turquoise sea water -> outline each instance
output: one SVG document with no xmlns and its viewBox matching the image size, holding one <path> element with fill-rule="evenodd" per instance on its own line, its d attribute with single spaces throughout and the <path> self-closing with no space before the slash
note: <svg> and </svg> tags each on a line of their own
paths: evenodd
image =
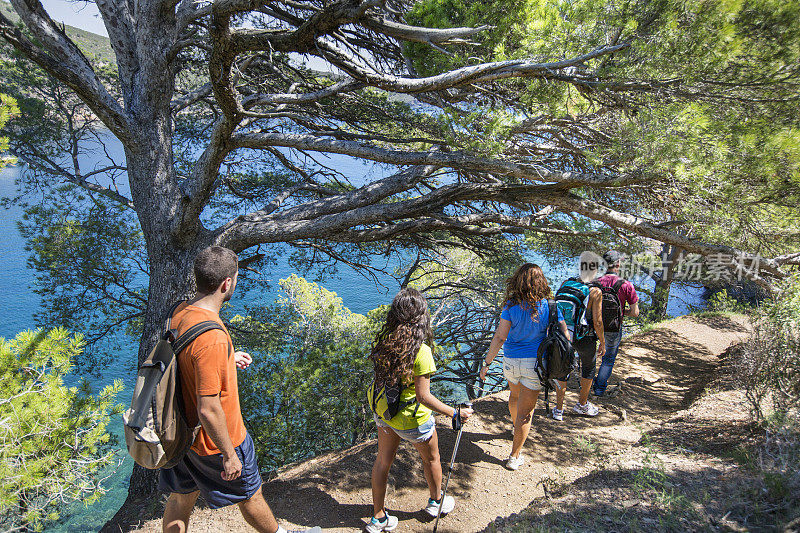
<svg viewBox="0 0 800 533">
<path fill-rule="evenodd" d="M 34 326 L 34 315 L 40 307 L 40 300 L 33 290 L 35 282 L 34 272 L 26 266 L 25 242 L 16 226 L 22 214 L 21 209 L 14 207 L 0 211 L 0 265 L 5 283 L 5 300 L 0 313 L 0 337 L 10 338 L 20 331 Z M 123 462 L 107 481 L 108 492 L 96 503 L 88 507 L 80 505 L 73 507 L 69 517 L 47 531 L 70 532 L 96 531 L 114 514 L 126 497 L 131 462 L 123 453 L 119 453 Z M 336 292 L 343 300 L 345 306 L 358 313 L 363 313 L 389 302 L 398 288 L 397 282 L 389 276 L 379 275 L 377 284 L 343 265 L 336 276 L 325 280 L 322 284 L 325 288 Z M 130 402 L 131 385 L 135 371 L 136 346 L 134 341 L 126 341 L 121 347 L 116 358 L 107 368 L 99 369 L 99 376 L 90 378 L 96 389 L 118 378 L 122 378 L 127 386 L 118 400 L 125 405 Z M 672 315 L 684 314 L 689 305 L 701 305 L 699 288 L 676 287 L 670 302 L 669 311 Z M 371 176 L 382 175 L 385 170 L 378 166 L 366 166 L 358 162 L 337 157 L 334 163 L 359 181 Z M 13 181 L 19 176 L 20 168 L 6 168 L 0 172 L 0 197 L 13 196 L 17 191 Z M 273 281 L 273 291 L 277 286 L 277 280 L 287 277 L 294 272 L 284 255 L 266 275 Z M 278 293 L 260 293 L 250 292 L 247 296 L 248 301 L 270 302 Z M 558 283 L 572 273 L 565 272 L 548 272 L 551 281 Z M 234 295 L 234 309 L 241 309 L 245 302 Z M 112 426 L 113 432 L 120 436 L 121 424 L 116 420 Z M 87 158 L 85 168 L 90 167 L 91 160 Z M 120 450 L 124 452 L 124 442 L 120 441 Z"/>
</svg>

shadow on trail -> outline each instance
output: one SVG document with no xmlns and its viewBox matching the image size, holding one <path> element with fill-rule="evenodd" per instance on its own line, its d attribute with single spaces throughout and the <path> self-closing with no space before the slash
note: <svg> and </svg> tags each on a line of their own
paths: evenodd
<svg viewBox="0 0 800 533">
<path fill-rule="evenodd" d="M 749 512 L 739 498 L 742 490 L 747 490 L 748 478 L 740 474 L 708 467 L 695 470 L 676 469 L 669 472 L 643 467 L 615 471 L 601 470 L 579 478 L 567 486 L 553 487 L 546 497 L 536 498 L 522 513 L 498 520 L 481 532 L 509 531 L 517 524 L 524 524 L 523 531 L 558 530 L 581 531 L 612 531 L 616 532 L 714 530 L 722 525 L 724 530 L 747 528 Z"/>
<path fill-rule="evenodd" d="M 678 419 L 669 422 L 651 431 L 649 435 L 654 443 L 667 449 L 682 448 L 687 451 L 702 453 L 725 459 L 729 459 L 743 453 L 746 449 L 763 440 L 766 430 L 756 422 L 732 421 L 718 421 L 708 422 L 694 419 L 690 420 Z"/>
<path fill-rule="evenodd" d="M 735 332 L 745 334 L 749 334 L 750 330 L 746 327 L 744 323 L 735 320 L 728 316 L 722 315 L 713 315 L 707 316 L 695 317 L 695 320 L 711 328 L 728 332 Z"/>
<path fill-rule="evenodd" d="M 355 529 L 362 529 L 366 523 L 364 517 L 372 516 L 373 508 L 371 502 L 358 504 L 350 503 L 340 503 L 319 487 L 311 487 L 304 489 L 298 489 L 294 486 L 284 486 L 280 483 L 273 487 L 276 490 L 287 490 L 291 496 L 303 501 L 312 501 L 314 506 L 308 507 L 296 504 L 298 499 L 293 506 L 290 500 L 288 505 L 272 500 L 270 504 L 275 514 L 283 520 L 288 520 L 296 524 L 317 525 L 325 529 L 347 527 Z M 397 516 L 401 521 L 411 519 L 423 521 L 431 518 L 420 509 L 414 512 L 392 509 L 392 515 Z"/>
</svg>

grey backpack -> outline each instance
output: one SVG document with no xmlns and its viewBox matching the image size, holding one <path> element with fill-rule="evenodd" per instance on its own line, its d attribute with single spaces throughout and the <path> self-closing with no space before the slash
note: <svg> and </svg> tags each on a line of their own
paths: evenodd
<svg viewBox="0 0 800 533">
<path fill-rule="evenodd" d="M 170 468 L 176 465 L 186 453 L 194 441 L 200 426 L 190 427 L 186 420 L 177 355 L 201 334 L 214 329 L 224 329 L 218 323 L 211 321 L 201 322 L 193 326 L 181 336 L 176 338 L 177 331 L 171 328 L 172 315 L 179 304 L 175 304 L 170 311 L 163 334 L 139 369 L 130 409 L 123 414 L 124 432 L 128 452 L 137 464 L 148 469 Z"/>
</svg>

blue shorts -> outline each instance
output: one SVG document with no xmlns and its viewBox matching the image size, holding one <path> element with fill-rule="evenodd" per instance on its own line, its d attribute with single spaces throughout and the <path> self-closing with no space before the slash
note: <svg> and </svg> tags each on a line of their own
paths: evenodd
<svg viewBox="0 0 800 533">
<path fill-rule="evenodd" d="M 250 499 L 258 490 L 262 482 L 256 458 L 253 441 L 248 432 L 242 444 L 234 448 L 242 465 L 241 476 L 231 481 L 224 481 L 221 476 L 223 470 L 221 454 L 202 456 L 190 449 L 182 460 L 173 468 L 160 470 L 158 488 L 161 492 L 188 494 L 199 490 L 210 507 L 214 509 L 234 504 Z"/>
<path fill-rule="evenodd" d="M 416 428 L 405 430 L 399 430 L 392 427 L 373 413 L 373 417 L 378 428 L 387 428 L 391 430 L 403 440 L 414 443 L 415 442 L 426 442 L 432 437 L 435 430 L 435 421 L 433 415 L 427 421 Z"/>
</svg>

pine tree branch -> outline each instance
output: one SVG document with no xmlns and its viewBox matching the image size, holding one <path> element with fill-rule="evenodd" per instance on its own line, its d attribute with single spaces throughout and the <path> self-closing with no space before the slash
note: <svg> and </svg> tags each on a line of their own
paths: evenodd
<svg viewBox="0 0 800 533">
<path fill-rule="evenodd" d="M 132 126 L 129 118 L 115 98 L 111 96 L 84 55 L 77 46 L 49 16 L 38 0 L 14 0 L 12 3 L 17 13 L 41 46 L 32 42 L 8 19 L 0 12 L 0 37 L 4 39 L 16 49 L 52 76 L 72 89 L 92 110 L 123 143 L 132 139 Z"/>
</svg>

